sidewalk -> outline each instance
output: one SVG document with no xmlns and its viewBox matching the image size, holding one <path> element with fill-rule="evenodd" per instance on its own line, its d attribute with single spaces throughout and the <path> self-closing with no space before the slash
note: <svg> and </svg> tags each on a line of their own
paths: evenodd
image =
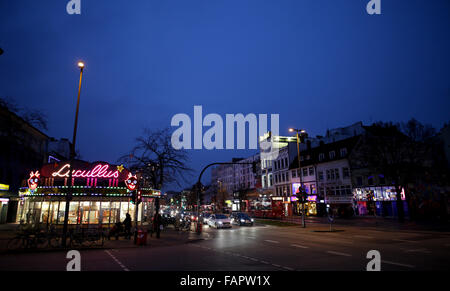
<svg viewBox="0 0 450 291">
<path fill-rule="evenodd" d="M 177 231 L 170 227 L 163 230 L 160 235 L 160 239 L 156 238 L 156 232 L 151 237 L 149 232 L 147 238 L 147 244 L 139 246 L 134 244 L 134 238 L 133 234 L 130 240 L 120 237 L 118 241 L 112 237 L 111 240 L 105 239 L 103 246 L 84 247 L 80 249 L 108 249 L 131 248 L 152 248 L 170 246 L 185 244 L 209 238 L 209 234 L 204 232 L 198 234 L 192 231 L 189 232 L 185 231 Z M 8 241 L 16 235 L 16 231 L 18 227 L 18 224 L 2 224 L 0 227 L 0 254 L 8 251 L 7 247 Z M 21 250 L 18 252 L 32 252 L 55 251 L 59 251 L 62 249 L 56 248 L 49 248 L 45 249 Z"/>
<path fill-rule="evenodd" d="M 405 220 L 405 222 L 401 223 L 395 218 L 369 217 L 353 217 L 351 218 L 335 218 L 332 223 L 333 225 L 344 226 L 350 226 L 364 228 L 381 228 L 394 231 L 398 230 L 407 231 L 427 231 L 450 232 L 450 223 L 434 222 L 418 222 Z M 328 217 L 306 217 L 306 224 L 326 225 L 330 224 Z M 290 223 L 301 224 L 301 216 L 291 216 L 289 217 L 284 217 L 280 220 L 276 220 Z"/>
</svg>

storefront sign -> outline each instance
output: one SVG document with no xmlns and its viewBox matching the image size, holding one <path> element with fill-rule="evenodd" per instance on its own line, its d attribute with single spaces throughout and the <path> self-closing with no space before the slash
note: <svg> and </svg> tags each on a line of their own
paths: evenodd
<svg viewBox="0 0 450 291">
<path fill-rule="evenodd" d="M 30 173 L 30 177 L 27 181 L 28 185 L 30 190 L 34 191 L 37 187 L 39 183 L 40 178 L 40 174 L 39 171 L 34 172 L 36 173 L 32 172 Z"/>
<path fill-rule="evenodd" d="M 72 177 L 75 178 L 119 178 L 119 169 L 111 170 L 109 164 L 97 164 L 92 170 L 88 170 L 74 169 L 72 173 Z M 70 164 L 66 164 L 58 170 L 52 173 L 52 177 L 63 177 L 68 178 L 70 173 Z"/>
<path fill-rule="evenodd" d="M 133 174 L 129 173 L 128 177 L 125 181 L 125 183 L 127 187 L 130 191 L 134 191 L 137 187 L 138 182 L 137 177 L 136 175 L 131 175 Z"/>
<path fill-rule="evenodd" d="M 8 191 L 9 189 L 9 185 L 4 184 L 0 184 L 0 190 L 3 191 Z"/>
<path fill-rule="evenodd" d="M 307 197 L 307 201 L 312 202 L 316 202 L 317 200 L 317 195 L 310 195 L 308 196 Z"/>
</svg>

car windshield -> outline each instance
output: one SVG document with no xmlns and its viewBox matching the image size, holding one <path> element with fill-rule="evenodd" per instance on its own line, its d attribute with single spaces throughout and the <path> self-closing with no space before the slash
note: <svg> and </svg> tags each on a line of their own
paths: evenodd
<svg viewBox="0 0 450 291">
<path fill-rule="evenodd" d="M 215 217 L 217 219 L 225 219 L 228 217 L 226 215 L 220 214 L 216 214 Z"/>
</svg>

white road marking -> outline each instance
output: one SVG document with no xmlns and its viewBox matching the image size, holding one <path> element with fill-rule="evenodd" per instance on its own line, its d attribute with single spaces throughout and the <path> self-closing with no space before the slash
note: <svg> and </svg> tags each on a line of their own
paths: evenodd
<svg viewBox="0 0 450 291">
<path fill-rule="evenodd" d="M 303 249 L 309 248 L 309 247 L 301 245 L 295 244 L 291 244 L 291 246 L 299 248 L 305 248 Z"/>
<path fill-rule="evenodd" d="M 269 262 L 265 261 L 260 261 L 261 263 L 266 264 L 271 264 Z"/>
<path fill-rule="evenodd" d="M 270 240 L 264 240 L 267 242 L 274 243 L 278 244 L 279 242 L 278 241 Z"/>
<path fill-rule="evenodd" d="M 124 266 L 112 253 L 107 250 L 104 251 L 120 266 L 124 271 L 129 271 L 129 269 Z"/>
<path fill-rule="evenodd" d="M 285 269 L 290 271 L 294 271 L 294 269 L 289 267 L 282 267 Z"/>
<path fill-rule="evenodd" d="M 361 238 L 373 239 L 373 237 L 364 235 L 354 235 L 354 237 Z"/>
<path fill-rule="evenodd" d="M 383 260 L 380 262 L 384 263 L 394 265 L 406 267 L 411 268 L 415 268 L 415 266 L 406 264 L 399 263 L 388 261 Z"/>
<path fill-rule="evenodd" d="M 332 251 L 327 251 L 327 253 L 336 255 L 345 256 L 349 257 L 353 255 L 345 253 Z"/>
<path fill-rule="evenodd" d="M 281 268 L 281 265 L 276 264 L 273 264 L 271 265 L 279 268 Z"/>
</svg>

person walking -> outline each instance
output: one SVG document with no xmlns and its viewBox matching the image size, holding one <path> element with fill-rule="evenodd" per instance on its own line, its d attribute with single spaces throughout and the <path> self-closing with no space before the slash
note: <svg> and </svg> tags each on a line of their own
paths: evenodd
<svg viewBox="0 0 450 291">
<path fill-rule="evenodd" d="M 156 232 L 156 238 L 160 238 L 160 235 L 162 223 L 162 218 L 160 214 L 158 213 L 156 213 L 153 220 L 154 231 Z"/>
<path fill-rule="evenodd" d="M 131 239 L 131 226 L 132 222 L 131 217 L 129 213 L 127 213 L 126 216 L 125 220 L 123 222 L 124 227 L 125 231 L 125 238 L 127 239 Z"/>
</svg>

